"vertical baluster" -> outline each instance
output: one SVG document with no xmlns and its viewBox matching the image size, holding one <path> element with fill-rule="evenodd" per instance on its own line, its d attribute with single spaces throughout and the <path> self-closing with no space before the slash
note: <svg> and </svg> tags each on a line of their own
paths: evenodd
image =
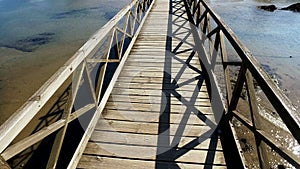
<svg viewBox="0 0 300 169">
<path fill-rule="evenodd" d="M 138 5 L 139 4 L 138 1 L 135 5 L 135 9 L 133 14 L 132 12 L 133 17 L 133 21 L 131 25 L 131 35 L 133 36 L 134 35 L 135 27 L 135 26 L 137 19 Z"/>
<path fill-rule="evenodd" d="M 128 11 L 126 15 L 127 15 L 126 18 L 123 28 L 123 32 L 124 30 L 121 40 L 120 48 L 118 52 L 118 59 L 121 60 L 123 49 L 125 39 L 128 25 L 128 23 L 130 16 L 130 11 Z"/>
<path fill-rule="evenodd" d="M 203 3 L 202 5 L 203 1 L 201 0 L 199 0 L 199 18 L 203 12 Z"/>
<path fill-rule="evenodd" d="M 253 82 L 253 78 L 249 70 L 247 70 L 246 75 L 246 84 L 248 95 L 248 97 L 250 109 L 252 123 L 255 130 L 261 130 L 262 126 L 261 117 L 260 118 L 259 112 L 256 95 Z M 257 153 L 259 158 L 260 168 L 267 169 L 271 167 L 268 163 L 269 161 L 266 154 L 267 147 L 263 143 L 261 139 L 257 133 L 255 131 L 254 135 L 256 143 L 257 149 Z"/>
<path fill-rule="evenodd" d="M 213 56 L 213 49 L 214 51 L 213 45 L 213 41 L 211 37 L 208 37 L 209 43 L 209 49 L 210 59 L 214 59 L 212 58 Z M 207 19 L 206 17 L 207 23 L 207 34 L 211 32 L 212 31 L 211 26 L 210 15 L 208 11 L 207 15 Z"/>
<path fill-rule="evenodd" d="M 97 86 L 96 90 L 97 96 L 97 104 L 99 104 L 100 99 L 103 85 L 105 74 L 107 67 L 107 63 L 108 65 L 107 61 L 109 57 L 110 53 L 110 50 L 112 46 L 113 41 L 115 34 L 116 29 L 114 28 L 112 31 L 112 32 L 110 36 L 109 43 L 107 49 L 106 58 L 105 56 L 106 63 L 105 61 L 103 67 L 101 67 L 100 73 L 99 73 Z"/>
<path fill-rule="evenodd" d="M 97 105 L 96 91 L 93 85 L 93 83 L 92 79 L 90 75 L 90 73 L 87 66 L 88 66 L 86 60 L 84 60 L 85 64 L 85 68 L 87 75 L 88 81 L 92 96 L 93 100 L 95 104 L 96 107 Z"/>
<path fill-rule="evenodd" d="M 194 19 L 194 22 L 196 18 L 195 17 L 196 8 L 197 6 L 196 7 L 197 4 L 195 0 L 193 0 L 192 13 L 192 15 Z"/>
<path fill-rule="evenodd" d="M 243 63 L 239 71 L 238 78 L 236 82 L 236 84 L 233 91 L 231 100 L 228 102 L 230 102 L 229 107 L 229 113 L 231 113 L 231 111 L 235 110 L 237 106 L 240 96 L 240 95 L 242 91 L 245 80 L 245 76 L 247 68 L 245 67 L 247 66 L 243 64 L 245 63 Z"/>
<path fill-rule="evenodd" d="M 85 65 L 84 61 L 82 64 L 82 65 L 77 68 L 79 74 L 77 80 L 72 82 L 75 83 L 74 87 L 73 87 L 71 92 L 69 93 L 68 100 L 66 106 L 64 110 L 62 119 L 66 120 L 65 121 L 64 127 L 57 132 L 52 148 L 50 156 L 48 160 L 47 167 L 47 169 L 54 169 L 56 168 L 60 153 L 68 125 L 69 123 L 70 117 L 73 107 L 75 100 L 80 84 L 81 80 Z"/>
<path fill-rule="evenodd" d="M 220 46 L 221 58 L 223 65 L 224 74 L 225 80 L 226 90 L 227 100 L 226 98 L 227 102 L 227 106 L 229 106 L 229 102 L 232 98 L 232 94 L 231 83 L 229 68 L 227 64 L 225 64 L 223 63 L 228 61 L 227 54 L 227 52 L 224 39 L 224 35 L 222 31 L 219 32 L 220 36 Z"/>
<path fill-rule="evenodd" d="M 211 68 L 214 70 L 216 63 L 218 53 L 219 49 L 220 41 L 220 30 L 218 27 L 216 28 L 217 30 L 215 38 L 214 45 L 212 48 L 213 52 L 212 50 L 211 59 Z M 211 43 L 213 43 L 212 41 Z"/>
<path fill-rule="evenodd" d="M 196 18 L 196 22 L 195 22 L 197 27 L 198 27 L 200 23 L 200 19 L 202 10 L 202 5 L 200 0 L 199 3 L 197 5 L 197 10 L 198 8 Z"/>
</svg>

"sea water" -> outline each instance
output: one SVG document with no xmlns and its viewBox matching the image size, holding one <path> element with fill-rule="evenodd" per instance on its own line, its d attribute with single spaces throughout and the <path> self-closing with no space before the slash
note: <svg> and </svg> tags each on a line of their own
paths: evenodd
<svg viewBox="0 0 300 169">
<path fill-rule="evenodd" d="M 274 4 L 279 8 L 285 7 L 297 2 L 297 0 L 248 0 L 211 0 L 210 2 L 214 9 L 228 25 L 232 28 L 234 32 L 252 53 L 257 58 L 260 63 L 270 75 L 272 77 L 278 79 L 279 85 L 282 90 L 290 99 L 297 108 L 300 106 L 299 100 L 300 94 L 300 46 L 300 13 L 281 10 L 277 10 L 273 12 L 270 12 L 258 9 L 257 6 Z"/>
<path fill-rule="evenodd" d="M 18 108 L 61 66 L 82 46 L 93 33 L 100 28 L 122 8 L 131 1 L 129 0 L 0 0 L 0 111 L 1 113 L 0 124 L 4 121 Z"/>
</svg>

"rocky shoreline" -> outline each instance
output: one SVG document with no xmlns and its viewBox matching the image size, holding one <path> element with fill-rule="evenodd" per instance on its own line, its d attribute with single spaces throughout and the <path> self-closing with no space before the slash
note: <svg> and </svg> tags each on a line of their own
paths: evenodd
<svg viewBox="0 0 300 169">
<path fill-rule="evenodd" d="M 294 4 L 293 4 L 289 6 L 282 8 L 278 8 L 277 6 L 273 5 L 269 5 L 257 6 L 258 9 L 260 9 L 268 11 L 273 12 L 278 9 L 281 10 L 286 10 L 296 12 L 300 12 L 300 3 L 296 3 Z"/>
</svg>

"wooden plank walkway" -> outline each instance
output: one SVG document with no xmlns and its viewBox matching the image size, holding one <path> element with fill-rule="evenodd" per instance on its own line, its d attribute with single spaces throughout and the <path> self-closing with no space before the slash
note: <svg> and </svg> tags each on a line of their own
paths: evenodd
<svg viewBox="0 0 300 169">
<path fill-rule="evenodd" d="M 116 83 L 102 115 L 89 141 L 77 167 L 82 168 L 194 168 L 227 168 L 220 140 L 216 135 L 207 134 L 213 126 L 206 125 L 215 123 L 215 117 L 212 111 L 206 86 L 197 54 L 194 50 L 194 43 L 184 5 L 182 1 L 157 0 L 155 3 Z"/>
</svg>

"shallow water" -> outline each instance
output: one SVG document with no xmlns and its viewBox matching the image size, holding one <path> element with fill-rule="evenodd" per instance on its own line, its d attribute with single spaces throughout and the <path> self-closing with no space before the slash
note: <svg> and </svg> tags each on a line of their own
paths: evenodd
<svg viewBox="0 0 300 169">
<path fill-rule="evenodd" d="M 19 107 L 69 58 L 73 55 L 92 34 L 103 25 L 126 4 L 131 0 L 16 0 L 0 0 L 0 94 L 0 114 L 1 112 L 0 125 L 13 112 Z M 287 11 L 280 11 L 270 12 L 259 10 L 255 6 L 272 3 L 280 7 L 288 6 L 297 0 L 278 0 L 274 1 L 266 0 L 211 0 L 211 4 L 217 12 L 234 31 L 258 59 L 270 74 L 278 78 L 282 89 L 287 89 L 285 92 L 295 105 L 300 106 L 299 95 L 300 97 L 300 81 L 299 77 L 300 59 L 300 50 L 299 46 L 300 30 L 300 13 L 296 13 Z"/>
<path fill-rule="evenodd" d="M 279 86 L 283 89 L 285 93 L 298 108 L 300 105 L 300 81 L 299 77 L 300 61 L 300 13 L 278 10 L 271 12 L 257 9 L 256 6 L 263 5 L 274 4 L 279 8 L 288 6 L 299 1 L 293 0 L 260 0 L 256 1 L 252 0 L 211 0 L 212 7 L 219 14 L 238 36 L 241 40 L 259 61 L 270 75 L 279 79 Z"/>
<path fill-rule="evenodd" d="M 0 124 L 5 120 L 31 96 L 45 81 L 77 51 L 94 32 L 102 26 L 119 11 L 125 5 L 131 0 L 35 0 L 0 0 L 0 81 Z"/>
</svg>

